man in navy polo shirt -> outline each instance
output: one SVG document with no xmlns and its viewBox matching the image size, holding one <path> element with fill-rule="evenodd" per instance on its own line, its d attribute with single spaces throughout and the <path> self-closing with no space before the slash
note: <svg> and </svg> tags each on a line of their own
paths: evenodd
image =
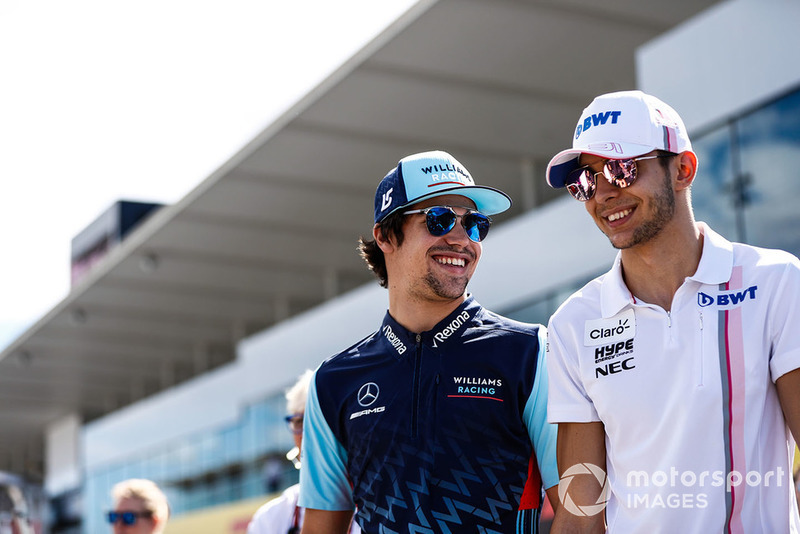
<svg viewBox="0 0 800 534">
<path fill-rule="evenodd" d="M 307 509 L 302 533 L 345 533 L 354 507 L 363 532 L 537 532 L 543 486 L 556 506 L 555 426 L 546 423 L 547 375 L 545 369 L 545 328 L 506 319 L 483 308 L 465 290 L 475 271 L 491 221 L 488 216 L 505 211 L 512 204 L 508 196 L 495 189 L 476 185 L 467 169 L 448 153 L 436 151 L 407 156 L 380 182 L 376 194 L 373 239 L 360 241 L 360 252 L 389 294 L 389 309 L 377 331 L 321 365 L 312 381 L 306 410 L 300 504 Z"/>
</svg>

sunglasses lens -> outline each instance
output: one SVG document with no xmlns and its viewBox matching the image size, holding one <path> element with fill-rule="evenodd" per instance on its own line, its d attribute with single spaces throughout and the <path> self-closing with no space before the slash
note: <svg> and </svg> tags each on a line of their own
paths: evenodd
<svg viewBox="0 0 800 534">
<path fill-rule="evenodd" d="M 118 518 L 118 514 L 115 512 L 109 512 L 107 515 L 107 519 L 110 524 L 113 524 L 117 522 Z"/>
<path fill-rule="evenodd" d="M 469 239 L 475 242 L 481 242 L 487 235 L 492 221 L 486 216 L 480 213 L 469 213 L 463 217 L 462 221 Z"/>
<path fill-rule="evenodd" d="M 123 524 L 128 526 L 133 525 L 136 523 L 137 517 L 134 513 L 129 512 L 125 512 L 121 514 Z"/>
<path fill-rule="evenodd" d="M 603 172 L 605 176 L 611 184 L 621 188 L 627 187 L 633 184 L 637 177 L 638 172 L 636 160 L 632 159 L 624 159 L 622 160 L 609 160 L 604 164 Z"/>
<path fill-rule="evenodd" d="M 568 176 L 566 186 L 568 191 L 573 197 L 582 202 L 586 202 L 593 197 L 596 189 L 596 183 L 594 173 L 589 169 L 584 167 L 571 172 Z"/>
<path fill-rule="evenodd" d="M 443 207 L 433 207 L 428 212 L 426 216 L 426 222 L 427 228 L 430 234 L 436 236 L 441 236 L 446 234 L 453 229 L 456 221 L 456 215 L 451 209 Z"/>
<path fill-rule="evenodd" d="M 294 434 L 301 434 L 303 430 L 303 416 L 295 416 L 287 419 L 290 431 Z"/>
</svg>

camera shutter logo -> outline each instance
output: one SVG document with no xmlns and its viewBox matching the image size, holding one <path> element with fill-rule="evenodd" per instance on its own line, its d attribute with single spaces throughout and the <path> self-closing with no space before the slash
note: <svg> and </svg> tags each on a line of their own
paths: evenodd
<svg viewBox="0 0 800 534">
<path fill-rule="evenodd" d="M 566 510 L 575 515 L 580 516 L 592 516 L 601 512 L 605 509 L 608 499 L 609 490 L 608 481 L 605 471 L 600 467 L 590 463 L 580 463 L 572 466 L 561 476 L 558 491 L 559 497 Z M 588 505 L 579 505 L 575 504 L 568 494 L 569 486 L 573 478 L 578 475 L 586 475 L 589 474 L 593 475 L 602 488 L 599 496 L 594 504 Z"/>
</svg>

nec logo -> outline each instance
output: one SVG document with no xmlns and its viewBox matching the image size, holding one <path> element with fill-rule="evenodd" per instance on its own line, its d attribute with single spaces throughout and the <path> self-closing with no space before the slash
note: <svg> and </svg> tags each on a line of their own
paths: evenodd
<svg viewBox="0 0 800 534">
<path fill-rule="evenodd" d="M 624 371 L 634 369 L 635 365 L 632 363 L 635 358 L 631 357 L 621 361 L 616 361 L 596 368 L 596 378 L 603 376 L 607 376 L 610 374 L 615 374 Z"/>
<path fill-rule="evenodd" d="M 605 125 L 611 118 L 611 124 L 617 124 L 619 118 L 622 112 L 620 111 L 607 111 L 604 112 L 593 114 L 585 118 L 582 123 L 579 123 L 576 128 L 575 139 L 579 138 L 582 132 L 588 131 L 591 127 L 596 126 Z"/>
<path fill-rule="evenodd" d="M 715 297 L 702 292 L 698 292 L 698 305 L 701 307 L 707 307 L 713 305 L 720 307 L 726 307 L 735 306 L 740 304 L 747 299 L 755 301 L 757 286 L 752 286 L 742 291 L 725 293 L 719 293 Z"/>
</svg>

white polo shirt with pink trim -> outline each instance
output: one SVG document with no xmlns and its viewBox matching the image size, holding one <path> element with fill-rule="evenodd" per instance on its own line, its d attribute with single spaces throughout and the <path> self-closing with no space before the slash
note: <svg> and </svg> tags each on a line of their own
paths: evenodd
<svg viewBox="0 0 800 534">
<path fill-rule="evenodd" d="M 774 382 L 784 374 L 800 367 L 800 261 L 791 254 L 729 242 L 700 222 L 705 241 L 697 272 L 676 291 L 670 312 L 635 299 L 623 283 L 619 255 L 611 270 L 574 293 L 550 319 L 548 368 L 550 383 L 547 418 L 551 422 L 603 422 L 606 431 L 607 473 L 610 492 L 605 511 L 609 533 L 800 533 L 800 522 L 792 480 L 793 439 L 786 426 Z M 583 503 L 573 503 L 572 511 L 594 512 Z"/>
</svg>

